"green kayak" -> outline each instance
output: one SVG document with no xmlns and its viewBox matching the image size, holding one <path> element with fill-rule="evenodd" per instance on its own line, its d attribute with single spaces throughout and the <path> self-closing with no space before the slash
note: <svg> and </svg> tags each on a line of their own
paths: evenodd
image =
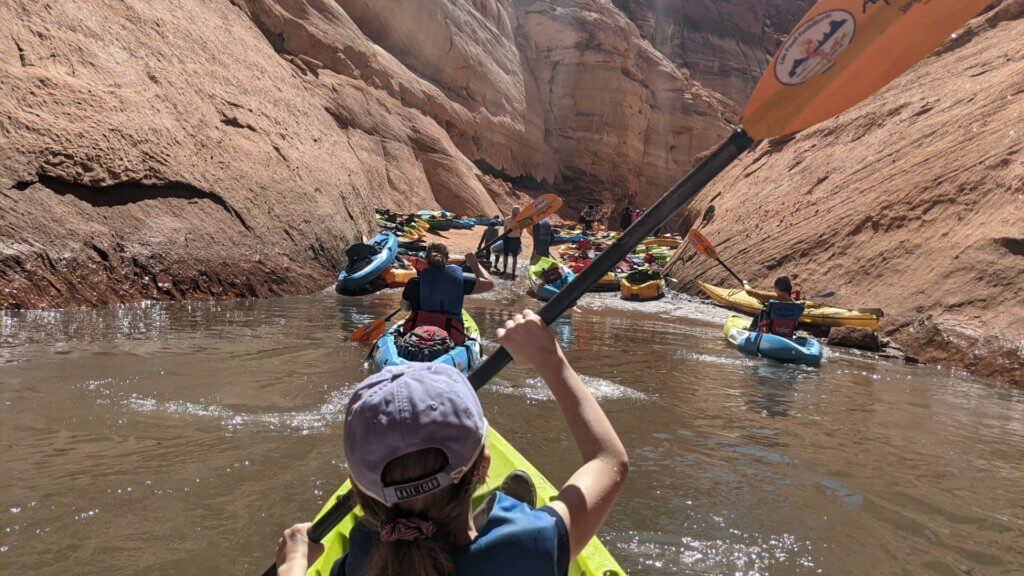
<svg viewBox="0 0 1024 576">
<path fill-rule="evenodd" d="M 558 491 L 535 467 L 491 427 L 488 431 L 487 444 L 492 457 L 487 479 L 474 496 L 474 506 L 478 505 L 497 488 L 508 474 L 515 470 L 523 470 L 533 479 L 537 489 L 538 507 L 547 504 L 557 496 Z M 594 537 L 570 566 L 569 576 L 614 576 L 625 575 L 624 571 L 600 541 Z M 325 552 L 309 570 L 306 576 L 328 576 L 335 561 L 345 553 L 349 546 L 348 534 L 361 515 L 361 511 L 357 509 L 342 520 L 323 540 Z M 341 498 L 351 490 L 347 480 L 326 503 L 318 514 L 317 518 L 324 514 L 336 500 Z"/>
</svg>

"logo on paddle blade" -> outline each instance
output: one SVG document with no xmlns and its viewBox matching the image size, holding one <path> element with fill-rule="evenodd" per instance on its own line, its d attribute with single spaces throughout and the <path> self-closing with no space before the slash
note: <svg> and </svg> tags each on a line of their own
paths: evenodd
<svg viewBox="0 0 1024 576">
<path fill-rule="evenodd" d="M 775 76 L 780 83 L 790 86 L 796 86 L 804 83 L 814 76 L 822 75 L 832 67 L 836 57 L 852 43 L 857 27 L 855 18 L 850 12 L 843 10 L 832 10 L 821 14 L 811 19 L 794 31 L 780 50 L 775 65 Z"/>
</svg>

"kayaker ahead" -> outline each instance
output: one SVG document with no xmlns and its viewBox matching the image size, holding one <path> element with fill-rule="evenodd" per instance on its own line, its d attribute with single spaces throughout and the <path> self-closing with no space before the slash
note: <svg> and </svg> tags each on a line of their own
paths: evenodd
<svg viewBox="0 0 1024 576">
<path fill-rule="evenodd" d="M 628 467 L 627 453 L 606 415 L 562 354 L 549 329 L 528 309 L 497 331 L 498 340 L 516 359 L 532 365 L 551 390 L 583 461 L 551 503 L 538 509 L 501 492 L 496 492 L 474 513 L 470 497 L 487 476 L 491 456 L 485 441 L 487 425 L 479 399 L 465 376 L 449 365 L 416 363 L 387 369 L 363 381 L 354 391 L 346 410 L 344 446 L 356 502 L 366 514 L 350 532 L 350 550 L 333 564 L 330 576 L 437 575 L 465 574 L 553 576 L 563 574 L 605 521 L 624 483 Z M 308 541 L 309 523 L 296 525 L 286 531 L 278 543 L 277 566 L 280 576 L 302 576 L 324 548 Z"/>
<path fill-rule="evenodd" d="M 465 343 L 465 330 L 462 320 L 463 296 L 483 293 L 492 290 L 495 284 L 487 272 L 482 268 L 474 254 L 465 254 L 465 261 L 473 273 L 465 273 L 459 266 L 448 264 L 448 249 L 444 244 L 435 242 L 428 245 L 425 256 L 428 265 L 407 283 L 402 293 L 402 308 L 411 312 L 403 328 L 403 333 L 408 333 L 420 326 L 433 326 L 444 329 L 455 344 Z"/>
<path fill-rule="evenodd" d="M 791 279 L 784 275 L 776 278 L 773 284 L 775 292 L 775 298 L 769 300 L 763 309 L 754 318 L 748 330 L 755 332 L 768 333 L 787 338 L 792 338 L 805 308 L 804 304 L 792 301 L 793 286 Z M 745 288 L 750 287 L 745 284 Z"/>
</svg>

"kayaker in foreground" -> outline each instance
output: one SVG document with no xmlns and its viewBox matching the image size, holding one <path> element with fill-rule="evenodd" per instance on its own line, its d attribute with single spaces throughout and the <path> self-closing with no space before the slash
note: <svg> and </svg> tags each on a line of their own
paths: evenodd
<svg viewBox="0 0 1024 576">
<path fill-rule="evenodd" d="M 624 483 L 628 467 L 627 453 L 608 419 L 562 353 L 549 330 L 533 312 L 526 310 L 497 331 L 498 341 L 517 359 L 533 366 L 551 390 L 584 463 L 569 479 L 555 500 L 537 510 L 498 491 L 474 514 L 470 497 L 486 476 L 491 457 L 484 442 L 487 424 L 477 396 L 466 377 L 452 367 L 434 364 L 415 364 L 389 368 L 363 381 L 354 391 L 346 411 L 344 444 L 354 496 L 366 515 L 351 531 L 351 549 L 333 565 L 331 576 L 355 576 L 483 574 L 497 576 L 566 574 L 570 563 L 604 523 Z M 289 527 L 278 543 L 277 566 L 281 576 L 302 576 L 323 549 L 308 540 L 309 523 Z M 408 438 L 417 438 L 415 446 L 408 445 Z"/>
<path fill-rule="evenodd" d="M 512 208 L 511 216 L 505 220 L 504 228 L 508 235 L 502 242 L 503 246 L 503 257 L 502 274 L 508 274 L 508 259 L 511 254 L 513 260 L 512 269 L 512 275 L 514 278 L 517 265 L 517 258 L 521 251 L 521 238 L 522 230 L 517 230 L 512 227 L 515 218 L 521 211 L 520 207 L 517 205 Z"/>
<path fill-rule="evenodd" d="M 408 282 L 402 292 L 402 309 L 411 312 L 403 328 L 403 333 L 408 333 L 421 326 L 432 326 L 444 329 L 455 344 L 462 344 L 465 340 L 465 329 L 462 319 L 463 304 L 465 295 L 484 293 L 494 288 L 494 282 L 472 253 L 465 255 L 465 262 L 473 273 L 466 273 L 458 266 L 448 263 L 448 249 L 444 244 L 435 242 L 428 245 L 425 256 L 428 265 Z"/>
<path fill-rule="evenodd" d="M 804 304 L 792 301 L 793 286 L 791 279 L 784 275 L 776 278 L 773 284 L 775 292 L 775 298 L 769 300 L 762 310 L 755 315 L 748 330 L 754 332 L 768 333 L 792 339 L 805 308 Z M 744 282 L 744 287 L 749 289 L 749 285 Z"/>
</svg>

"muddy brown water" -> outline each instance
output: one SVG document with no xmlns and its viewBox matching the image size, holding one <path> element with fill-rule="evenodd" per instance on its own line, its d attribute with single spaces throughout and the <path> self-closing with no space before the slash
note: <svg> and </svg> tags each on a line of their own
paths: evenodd
<svg viewBox="0 0 1024 576">
<path fill-rule="evenodd" d="M 1020 574 L 1024 567 L 1024 392 L 937 367 L 911 366 L 829 348 L 821 370 L 785 366 L 743 356 L 729 348 L 719 329 L 726 313 L 677 295 L 653 304 L 633 304 L 604 295 L 589 297 L 553 330 L 620 432 L 631 456 L 631 477 L 600 536 L 630 574 Z M 349 300 L 327 292 L 306 297 L 208 303 L 144 304 L 87 310 L 7 312 L 0 322 L 0 567 L 3 574 L 258 574 L 271 559 L 276 537 L 289 523 L 309 518 L 343 478 L 341 411 L 354 384 L 366 375 L 365 349 L 344 339 L 355 326 L 390 311 L 399 300 L 396 292 Z M 554 404 L 530 370 L 512 367 L 481 393 L 490 421 L 557 484 L 572 471 L 576 457 Z M 522 296 L 522 279 L 516 288 L 506 281 L 493 295 L 467 302 L 487 336 L 515 309 L 540 304 Z"/>
</svg>

